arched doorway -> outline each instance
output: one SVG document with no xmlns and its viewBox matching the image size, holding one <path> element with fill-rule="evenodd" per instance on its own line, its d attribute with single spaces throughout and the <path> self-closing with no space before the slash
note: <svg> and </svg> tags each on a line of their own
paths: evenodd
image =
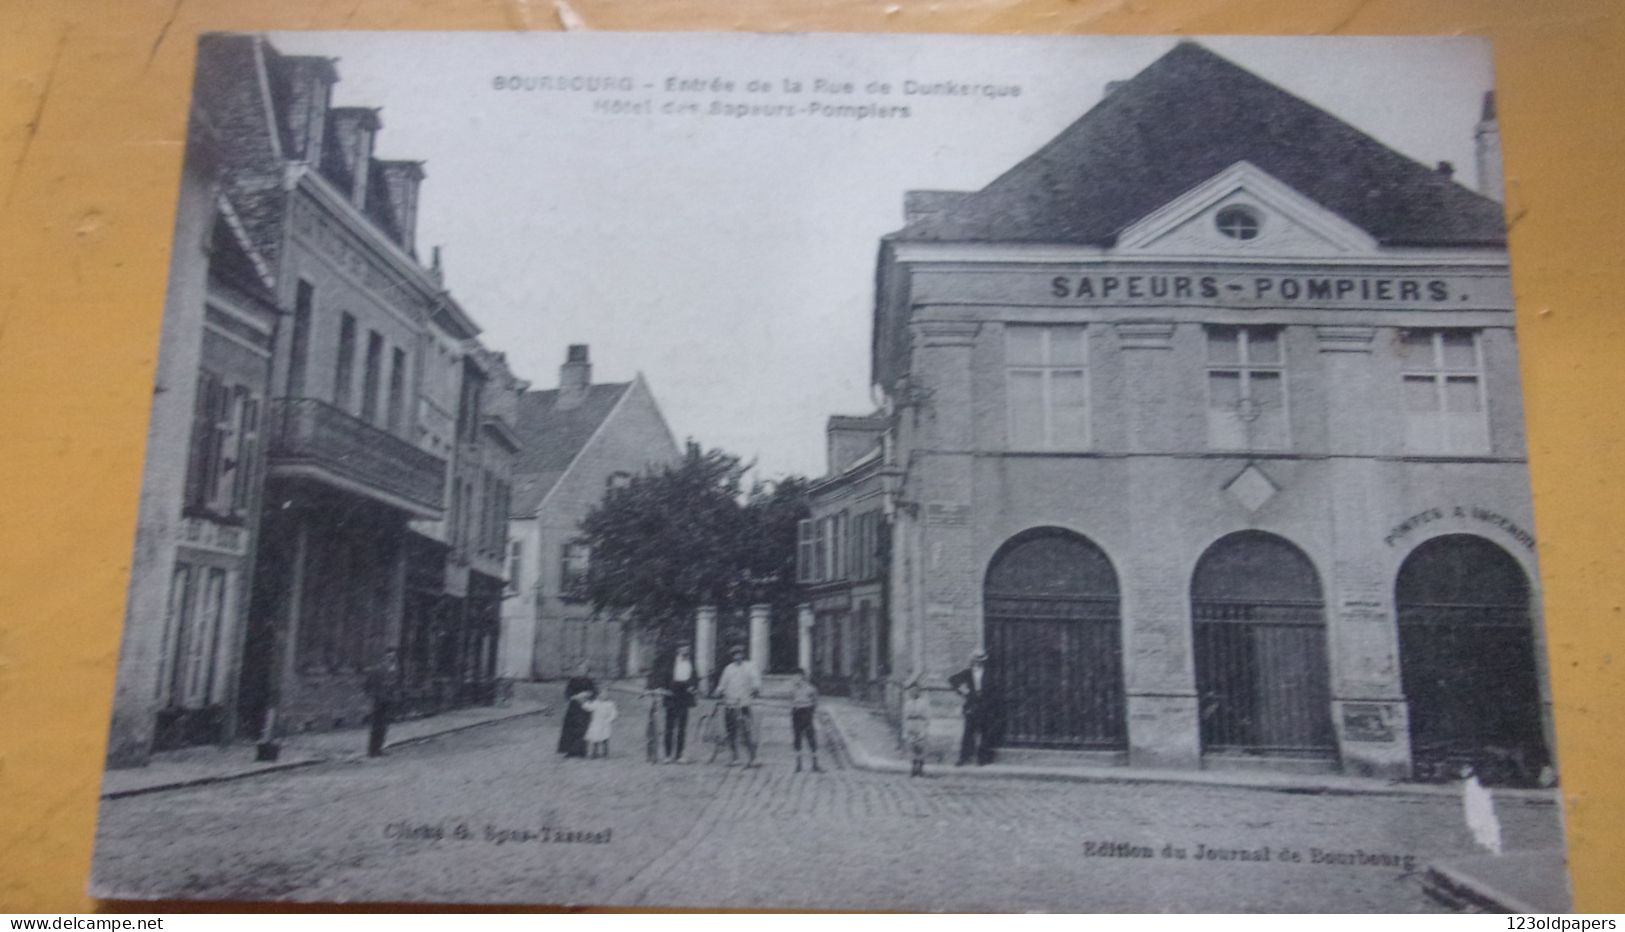
<svg viewBox="0 0 1625 932">
<path fill-rule="evenodd" d="M 1498 545 L 1474 535 L 1454 534 L 1434 538 L 1418 546 L 1401 565 L 1396 584 L 1402 687 L 1408 701 L 1413 761 L 1418 778 L 1453 778 L 1460 764 L 1473 763 L 1486 783 L 1534 783 L 1548 760 L 1537 671 L 1528 579 L 1517 561 Z"/>
<path fill-rule="evenodd" d="M 1337 749 L 1331 719 L 1323 595 L 1316 571 L 1307 556 L 1289 541 L 1265 532 L 1246 531 L 1229 535 L 1212 544 L 1196 564 L 1191 591 L 1201 738 L 1204 752 L 1236 751 L 1257 754 L 1326 756 Z"/>
<path fill-rule="evenodd" d="M 990 731 L 1000 745 L 1116 749 L 1126 747 L 1119 598 L 1116 573 L 1102 550 L 1086 538 L 1061 529 L 1045 528 L 1025 532 L 1006 543 L 992 560 L 984 585 L 984 615 L 990 674 L 1003 716 Z"/>
</svg>

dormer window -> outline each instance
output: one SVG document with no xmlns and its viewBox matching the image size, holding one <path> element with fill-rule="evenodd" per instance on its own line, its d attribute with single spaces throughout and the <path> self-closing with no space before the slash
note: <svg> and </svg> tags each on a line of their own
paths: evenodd
<svg viewBox="0 0 1625 932">
<path fill-rule="evenodd" d="M 1215 217 L 1215 226 L 1220 233 L 1229 238 L 1241 241 L 1251 240 L 1257 237 L 1260 231 L 1260 219 L 1257 213 L 1249 207 L 1231 205 L 1220 210 Z"/>
</svg>

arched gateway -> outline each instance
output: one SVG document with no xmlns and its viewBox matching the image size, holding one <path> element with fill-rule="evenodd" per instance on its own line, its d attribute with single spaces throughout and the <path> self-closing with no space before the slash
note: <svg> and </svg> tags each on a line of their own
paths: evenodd
<svg viewBox="0 0 1625 932">
<path fill-rule="evenodd" d="M 1452 533 L 1418 545 L 1401 566 L 1396 584 L 1402 687 L 1408 701 L 1412 752 L 1418 778 L 1453 778 L 1460 763 L 1473 763 L 1487 782 L 1532 783 L 1547 762 L 1528 579 L 1515 559 L 1494 543 L 1473 535 Z"/>
<path fill-rule="evenodd" d="M 1225 536 L 1207 549 L 1196 565 L 1191 590 L 1201 740 L 1204 751 L 1236 751 L 1259 754 L 1325 756 L 1336 752 L 1331 716 L 1323 597 L 1318 577 L 1310 560 L 1292 543 L 1266 532 L 1246 531 Z"/>
<path fill-rule="evenodd" d="M 1102 550 L 1083 536 L 1054 527 L 1025 532 L 1006 543 L 992 560 L 984 585 L 985 638 L 990 655 L 989 672 L 1002 698 L 1003 719 L 992 731 L 1000 744 L 1048 747 L 1119 749 L 1126 746 L 1118 576 Z"/>
</svg>

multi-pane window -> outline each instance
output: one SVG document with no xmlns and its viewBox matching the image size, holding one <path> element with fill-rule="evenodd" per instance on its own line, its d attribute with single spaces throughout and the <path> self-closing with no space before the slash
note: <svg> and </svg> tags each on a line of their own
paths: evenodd
<svg viewBox="0 0 1625 932">
<path fill-rule="evenodd" d="M 879 532 L 881 515 L 880 511 L 869 511 L 852 516 L 849 535 L 850 555 L 848 562 L 849 575 L 851 579 L 860 581 L 870 579 L 879 574 Z"/>
<path fill-rule="evenodd" d="M 389 380 L 388 397 L 386 412 L 386 428 L 393 433 L 399 433 L 401 429 L 405 399 L 406 355 L 402 348 L 393 348 Z"/>
<path fill-rule="evenodd" d="M 349 410 L 353 392 L 353 371 L 355 362 L 357 327 L 355 317 L 344 312 L 341 317 L 337 359 L 335 368 L 334 395 L 334 404 L 343 410 Z"/>
<path fill-rule="evenodd" d="M 803 583 L 816 581 L 815 572 L 815 522 L 811 518 L 798 521 L 797 534 L 797 580 Z"/>
<path fill-rule="evenodd" d="M 848 545 L 848 515 L 844 512 L 829 517 L 830 529 L 828 540 L 830 552 L 829 556 L 830 578 L 838 580 L 847 578 L 849 552 Z"/>
<path fill-rule="evenodd" d="M 879 573 L 879 538 L 881 522 L 881 511 L 869 511 L 854 515 L 844 512 L 819 518 L 799 521 L 797 531 L 797 582 L 816 583 L 845 580 L 863 580 L 872 578 Z"/>
<path fill-rule="evenodd" d="M 306 369 L 314 302 L 314 286 L 306 280 L 299 280 L 297 284 L 292 330 L 286 394 L 290 397 L 303 397 L 305 388 Z"/>
<path fill-rule="evenodd" d="M 1207 417 L 1209 446 L 1216 449 L 1285 449 L 1290 445 L 1281 330 L 1271 327 L 1211 326 L 1207 328 Z"/>
<path fill-rule="evenodd" d="M 512 540 L 508 544 L 507 584 L 505 594 L 510 596 L 517 593 L 520 585 L 523 556 L 523 542 L 519 540 Z"/>
<path fill-rule="evenodd" d="M 591 554 L 590 545 L 583 541 L 574 541 L 564 544 L 561 561 L 561 592 L 565 598 L 577 598 L 582 589 L 586 586 L 590 574 Z"/>
<path fill-rule="evenodd" d="M 383 336 L 376 331 L 369 331 L 365 358 L 360 417 L 370 423 L 378 423 L 379 397 L 383 359 Z"/>
<path fill-rule="evenodd" d="M 830 578 L 830 569 L 828 555 L 829 524 L 827 519 L 820 519 L 814 522 L 813 537 L 813 570 L 812 577 L 813 581 L 823 581 Z"/>
<path fill-rule="evenodd" d="M 459 442 L 477 442 L 482 414 L 482 398 L 485 379 L 466 360 L 463 368 L 459 399 L 457 430 Z"/>
<path fill-rule="evenodd" d="M 1489 453 L 1489 434 L 1483 387 L 1482 356 L 1478 332 L 1469 330 L 1408 330 L 1400 333 L 1400 351 L 1406 420 L 1406 450 L 1412 453 L 1458 455 Z"/>
<path fill-rule="evenodd" d="M 229 510 L 234 515 L 242 515 L 249 508 L 253 490 L 254 461 L 258 445 L 260 410 L 260 401 L 244 386 L 236 386 L 233 395 L 233 405 L 236 424 L 236 458 L 232 465 L 232 476 Z"/>
<path fill-rule="evenodd" d="M 1010 446 L 1019 449 L 1076 449 L 1088 446 L 1088 396 L 1085 327 L 1076 325 L 1011 325 L 1006 328 L 1006 375 Z"/>
</svg>

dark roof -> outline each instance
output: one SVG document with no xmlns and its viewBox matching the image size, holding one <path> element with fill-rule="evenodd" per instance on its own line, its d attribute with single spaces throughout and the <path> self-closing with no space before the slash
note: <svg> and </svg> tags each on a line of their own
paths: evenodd
<svg viewBox="0 0 1625 932">
<path fill-rule="evenodd" d="M 578 404 L 567 408 L 558 408 L 558 389 L 525 392 L 519 399 L 515 432 L 521 444 L 521 451 L 515 465 L 515 484 L 512 508 L 513 516 L 533 515 L 542 500 L 572 463 L 633 383 L 592 383 Z"/>
<path fill-rule="evenodd" d="M 261 277 L 260 272 L 244 243 L 232 228 L 224 214 L 217 216 L 212 232 L 208 273 L 226 283 L 275 309 L 275 297 Z"/>
<path fill-rule="evenodd" d="M 1122 229 L 1237 162 L 1245 159 L 1388 245 L 1505 245 L 1502 205 L 1393 150 L 1341 120 L 1192 42 L 1183 42 L 1109 94 L 1053 140 L 980 191 L 957 197 L 933 192 L 931 210 L 889 238 L 913 241 L 983 241 L 1110 245 Z"/>
</svg>

